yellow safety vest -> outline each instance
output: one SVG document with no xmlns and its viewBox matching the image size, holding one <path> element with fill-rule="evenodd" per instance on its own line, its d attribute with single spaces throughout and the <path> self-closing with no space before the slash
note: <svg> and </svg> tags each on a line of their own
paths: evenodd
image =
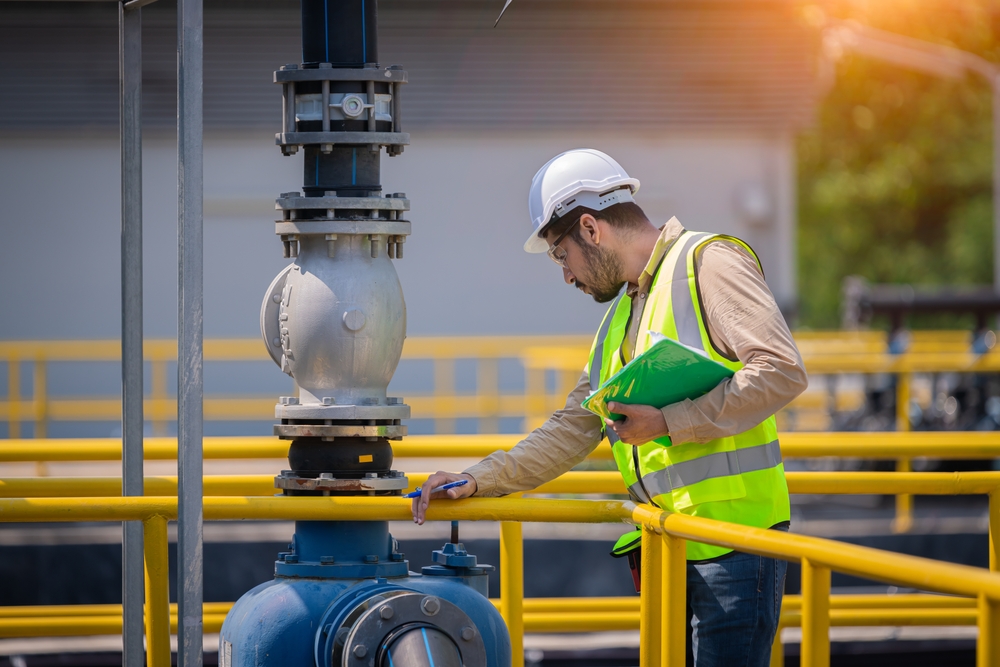
<svg viewBox="0 0 1000 667">
<path fill-rule="evenodd" d="M 774 415 L 747 431 L 705 443 L 672 443 L 667 447 L 655 441 L 636 446 L 622 443 L 611 429 L 606 430 L 616 462 L 633 499 L 656 505 L 666 510 L 764 528 L 768 528 L 791 518 L 788 495 Z M 705 321 L 695 269 L 698 254 L 710 241 L 722 239 L 744 247 L 756 259 L 756 255 L 746 243 L 731 236 L 685 231 L 670 245 L 654 274 L 640 322 L 634 354 L 643 353 L 653 342 L 650 332 L 662 334 L 700 351 L 737 372 L 744 364 L 722 356 L 712 344 Z M 622 348 L 632 314 L 630 297 L 623 293 L 609 308 L 592 347 L 588 370 L 592 391 L 621 369 L 624 363 Z M 688 541 L 687 559 L 702 560 L 724 555 L 732 550 Z"/>
</svg>

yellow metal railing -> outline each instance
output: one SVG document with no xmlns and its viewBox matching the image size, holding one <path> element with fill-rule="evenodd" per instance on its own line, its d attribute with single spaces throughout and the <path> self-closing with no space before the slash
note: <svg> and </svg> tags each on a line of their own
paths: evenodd
<svg viewBox="0 0 1000 667">
<path fill-rule="evenodd" d="M 801 562 L 803 570 L 802 596 L 789 604 L 783 620 L 790 624 L 798 615 L 802 629 L 802 666 L 815 667 L 829 664 L 829 628 L 833 622 L 866 624 L 884 617 L 902 623 L 967 624 L 974 621 L 979 627 L 978 665 L 1000 665 L 1000 648 L 996 644 L 1000 610 L 1000 577 L 997 573 L 821 539 L 742 526 L 666 512 L 648 506 L 608 500 L 474 499 L 431 505 L 429 520 L 501 520 L 502 558 L 501 609 L 512 635 L 519 639 L 525 629 L 549 631 L 562 627 L 557 603 L 523 601 L 519 522 L 628 522 L 643 526 L 644 584 L 638 611 L 641 665 L 683 665 L 686 630 L 684 609 L 685 539 Z M 146 632 L 151 666 L 169 665 L 170 610 L 166 595 L 166 520 L 176 518 L 176 497 L 114 498 L 25 498 L 0 500 L 0 521 L 114 521 L 143 520 L 146 526 L 148 587 Z M 410 503 L 398 498 L 205 497 L 205 520 L 408 520 Z M 937 602 L 921 596 L 919 609 L 876 604 L 870 596 L 834 604 L 830 597 L 830 575 L 833 570 L 914 588 L 962 596 L 971 601 Z M 64 624 L 74 627 L 79 634 L 120 630 L 120 620 L 112 621 L 111 614 L 67 613 L 47 607 L 42 613 L 16 615 L 12 609 L 0 616 L 0 631 L 33 634 L 32 628 L 48 627 L 47 633 Z M 573 611 L 576 620 L 603 629 L 634 626 L 635 604 L 613 601 L 586 611 Z M 223 607 L 206 608 L 206 629 L 222 621 Z M 523 653 L 515 651 L 515 665 L 523 665 Z"/>
<path fill-rule="evenodd" d="M 827 606 L 808 604 L 802 600 L 827 594 L 829 570 L 843 568 L 820 560 L 804 563 L 803 598 L 789 596 L 782 610 L 781 627 L 803 626 L 803 653 L 818 656 L 819 663 L 829 644 L 818 635 L 831 625 L 986 625 L 996 620 L 982 612 L 994 602 L 919 595 L 895 596 L 833 596 Z M 476 517 L 502 519 L 501 542 L 502 599 L 499 603 L 517 641 L 521 632 L 563 632 L 651 627 L 654 611 L 633 599 L 574 600 L 570 611 L 560 607 L 560 601 L 522 599 L 523 568 L 520 529 L 515 513 Z M 823 473 L 789 472 L 787 476 L 791 493 L 854 493 L 985 494 L 989 495 L 990 568 L 997 570 L 997 546 L 993 538 L 1000 526 L 1000 473 Z M 1000 436 L 988 433 L 890 433 L 886 434 L 790 434 L 782 440 L 786 456 L 868 455 L 891 458 L 899 455 L 974 458 L 998 456 Z M 12 507 L 4 503 L 49 503 L 48 509 L 36 507 L 31 520 L 90 520 L 51 496 L 99 496 L 120 493 L 119 478 L 69 478 L 17 478 L 0 480 L 0 495 L 20 499 L 0 502 L 0 520 L 12 520 L 26 506 Z M 0 611 L 0 636 L 121 632 L 120 608 L 85 606 Z M 113 459 L 120 454 L 120 440 L 74 441 L 16 441 L 0 448 L 0 459 L 31 460 L 30 456 L 60 460 Z M 410 438 L 397 448 L 397 457 L 481 456 L 496 449 L 508 449 L 519 439 L 515 436 L 428 436 Z M 206 476 L 206 503 L 229 502 L 228 511 L 256 500 L 275 502 L 272 476 Z M 537 494 L 620 494 L 625 492 L 617 472 L 572 472 L 536 490 Z M 288 452 L 285 445 L 270 438 L 208 438 L 205 444 L 207 458 L 279 457 Z M 146 492 L 152 496 L 176 494 L 176 477 L 147 477 Z M 151 458 L 170 458 L 176 454 L 174 441 L 154 438 L 146 446 Z M 206 629 L 221 627 L 225 606 L 206 606 Z M 155 560 L 161 548 L 153 535 L 147 545 L 147 557 Z M 149 618 L 149 627 L 162 634 L 166 616 Z M 149 599 L 155 601 L 157 569 L 151 566 Z M 409 473 L 411 487 L 423 483 L 427 473 Z M 100 509 L 123 499 L 91 498 Z M 924 582 L 912 586 L 926 590 L 956 591 Z M 668 623 L 680 610 L 662 609 L 661 622 Z M 610 449 L 604 444 L 594 453 L 597 458 L 609 458 Z M 147 531 L 160 529 L 153 520 L 146 518 Z M 781 665 L 780 644 L 771 664 Z M 579 521 L 581 516 L 564 515 L 560 520 Z M 162 498 L 143 498 L 138 501 L 175 501 Z M 225 518 L 206 511 L 206 518 Z M 24 500 L 32 496 L 50 496 L 39 500 Z M 275 518 L 253 514 L 246 518 Z M 657 571 L 648 573 L 655 583 Z M 671 582 L 669 571 L 662 578 Z M 669 544 L 676 549 L 681 540 Z"/>
<path fill-rule="evenodd" d="M 896 460 L 898 471 L 906 472 L 909 466 L 897 463 L 917 457 L 928 457 L 954 459 L 985 459 L 1000 458 L 1000 433 L 984 432 L 876 432 L 820 433 L 792 432 L 781 435 L 782 454 L 787 458 L 843 457 Z M 36 462 L 38 468 L 43 468 L 46 462 L 116 460 L 121 459 L 121 441 L 113 438 L 51 440 L 24 439 L 0 441 L 0 462 Z M 479 435 L 473 436 L 437 435 L 433 436 L 411 436 L 394 445 L 395 457 L 483 457 L 497 450 L 509 450 L 521 440 L 521 435 Z M 281 459 L 287 457 L 287 444 L 270 437 L 215 437 L 205 439 L 204 450 L 206 459 L 247 459 L 266 458 Z M 146 438 L 144 448 L 146 460 L 174 459 L 176 455 L 176 440 L 172 438 Z M 909 529 L 912 524 L 912 503 L 909 493 L 898 491 L 895 530 Z M 605 443 L 596 448 L 590 456 L 592 460 L 612 461 L 610 446 Z"/>
<path fill-rule="evenodd" d="M 430 361 L 432 368 L 428 377 L 429 391 L 404 392 L 415 418 L 433 419 L 436 433 L 454 433 L 456 418 L 479 419 L 479 433 L 497 432 L 500 418 L 523 418 L 526 430 L 535 427 L 561 405 L 583 370 L 591 340 L 589 336 L 411 337 L 404 344 L 403 361 Z M 901 406 L 900 424 L 908 423 L 904 409 L 912 395 L 927 404 L 931 394 L 922 386 L 919 392 L 910 391 L 914 376 L 939 372 L 1000 372 L 1000 350 L 977 356 L 971 352 L 968 332 L 914 332 L 906 354 L 890 355 L 883 332 L 800 332 L 795 335 L 807 367 L 812 376 L 887 373 L 899 376 L 897 406 Z M 0 364 L 7 369 L 7 395 L 0 403 L 0 421 L 7 422 L 9 438 L 20 437 L 23 423 L 33 423 L 33 437 L 45 437 L 48 422 L 79 421 L 117 421 L 120 417 L 120 400 L 116 397 L 51 396 L 48 380 L 49 364 L 64 362 L 118 362 L 121 343 L 114 341 L 0 341 Z M 145 416 L 159 435 L 176 416 L 176 400 L 170 395 L 168 366 L 176 360 L 176 342 L 168 340 L 149 340 L 143 345 L 152 387 L 145 401 Z M 839 391 L 835 385 L 829 392 L 811 391 L 798 398 L 779 415 L 783 429 L 828 429 L 830 411 L 856 409 L 864 398 L 858 391 Z M 274 395 L 210 395 L 205 396 L 204 413 L 207 420 L 273 420 Z M 262 344 L 258 339 L 205 340 L 205 362 L 270 362 Z M 505 359 L 517 361 L 524 371 L 524 391 L 501 391 L 499 365 Z M 475 389 L 468 394 L 456 390 L 456 365 L 461 360 L 475 362 Z M 22 379 L 31 375 L 30 397 L 22 394 Z"/>
</svg>

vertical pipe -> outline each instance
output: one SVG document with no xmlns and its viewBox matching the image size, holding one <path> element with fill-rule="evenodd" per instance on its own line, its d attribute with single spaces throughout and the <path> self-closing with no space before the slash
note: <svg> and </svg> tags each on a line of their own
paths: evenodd
<svg viewBox="0 0 1000 667">
<path fill-rule="evenodd" d="M 829 568 L 814 564 L 807 559 L 802 559 L 802 618 L 801 622 L 802 630 L 800 663 L 802 667 L 830 667 L 830 642 L 829 638 L 830 616 L 830 598 L 831 573 Z"/>
<path fill-rule="evenodd" d="M 660 664 L 661 657 L 662 623 L 661 603 L 663 571 L 662 563 L 663 539 L 654 532 L 644 527 L 642 534 L 641 555 L 640 633 L 640 654 L 639 661 L 640 667 L 654 667 Z"/>
<path fill-rule="evenodd" d="M 687 626 L 686 583 L 687 565 L 685 540 L 665 534 L 663 540 L 663 563 L 662 572 L 663 580 L 661 609 L 663 626 L 662 635 L 662 664 L 666 667 L 684 667 L 686 658 L 686 640 Z"/>
<path fill-rule="evenodd" d="M 996 489 L 988 494 L 989 504 L 989 528 L 988 532 L 989 536 L 989 569 L 995 572 L 1000 570 L 1000 554 L 998 540 L 1000 528 L 1000 489 Z"/>
<path fill-rule="evenodd" d="M 8 439 L 20 438 L 20 359 L 13 355 L 7 359 L 8 377 Z"/>
<path fill-rule="evenodd" d="M 203 547 L 202 540 L 203 334 L 203 0 L 178 0 L 178 226 L 179 242 L 178 391 L 178 659 L 178 667 L 201 667 L 203 659 Z"/>
<path fill-rule="evenodd" d="M 129 522 L 139 524 L 143 530 L 144 538 L 146 606 L 145 617 L 146 640 L 149 667 L 170 667 L 171 661 L 169 603 L 168 554 L 167 519 L 158 515 L 152 515 L 143 522 Z M 140 625 L 139 662 L 125 662 L 126 667 L 142 665 L 142 634 Z"/>
<path fill-rule="evenodd" d="M 121 316 L 122 425 L 122 496 L 143 496 L 143 390 L 142 215 L 142 169 L 141 96 L 142 74 L 141 8 L 126 8 L 124 3 L 119 3 L 120 79 L 121 223 Z M 140 521 L 123 522 L 122 564 L 123 638 L 123 661 L 125 665 L 141 665 L 143 661 L 143 527 Z"/>
<path fill-rule="evenodd" d="M 500 522 L 500 559 L 501 613 L 509 629 L 511 643 L 512 667 L 524 667 L 524 659 L 523 636 L 524 632 L 523 611 L 523 547 L 522 524 L 518 522 Z"/>
<path fill-rule="evenodd" d="M 168 399 L 167 382 L 167 360 L 154 358 L 151 362 L 151 404 L 153 425 L 153 434 L 157 436 L 167 436 L 167 421 L 165 417 L 167 410 L 165 406 Z"/>
<path fill-rule="evenodd" d="M 977 657 L 976 663 L 977 667 L 1000 667 L 1000 602 L 987 598 L 985 594 L 980 594 L 978 601 L 978 634 Z"/>
<path fill-rule="evenodd" d="M 904 432 L 910 431 L 909 407 L 911 397 L 911 375 L 907 373 L 900 373 L 897 378 L 896 410 L 897 414 L 896 425 L 897 431 Z M 910 531 L 913 524 L 913 496 L 908 494 L 901 494 L 896 496 L 896 515 L 893 525 L 893 531 L 897 533 L 905 533 Z M 901 458 L 896 461 L 896 472 L 911 472 L 910 458 Z"/>
</svg>

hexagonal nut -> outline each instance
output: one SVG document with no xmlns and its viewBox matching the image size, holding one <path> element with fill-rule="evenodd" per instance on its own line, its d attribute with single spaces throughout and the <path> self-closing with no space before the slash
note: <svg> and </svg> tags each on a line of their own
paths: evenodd
<svg viewBox="0 0 1000 667">
<path fill-rule="evenodd" d="M 420 604 L 421 611 L 428 616 L 434 616 L 440 611 L 441 605 L 440 601 L 437 597 L 428 596 L 423 599 Z"/>
<path fill-rule="evenodd" d="M 379 613 L 380 617 L 384 620 L 390 620 L 394 615 L 394 610 L 390 605 L 385 605 L 380 608 Z"/>
<path fill-rule="evenodd" d="M 367 649 L 364 645 L 360 645 L 360 644 L 355 646 L 352 652 L 355 658 L 362 659 L 367 655 Z"/>
<path fill-rule="evenodd" d="M 470 626 L 466 626 L 461 629 L 460 634 L 462 640 L 467 641 L 471 641 L 476 635 L 476 630 Z"/>
</svg>

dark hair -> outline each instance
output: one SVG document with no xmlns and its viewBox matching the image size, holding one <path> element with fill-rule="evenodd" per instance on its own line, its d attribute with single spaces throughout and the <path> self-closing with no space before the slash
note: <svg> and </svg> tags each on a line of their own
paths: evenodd
<svg viewBox="0 0 1000 667">
<path fill-rule="evenodd" d="M 545 231 L 545 238 L 554 238 L 559 236 L 567 229 L 576 224 L 583 215 L 588 213 L 597 219 L 606 221 L 612 227 L 623 230 L 632 230 L 640 228 L 649 221 L 643 210 L 635 202 L 622 202 L 599 211 L 584 207 L 577 207 L 551 224 Z M 575 241 L 580 239 L 580 230 L 578 226 L 573 229 L 570 235 Z"/>
</svg>

